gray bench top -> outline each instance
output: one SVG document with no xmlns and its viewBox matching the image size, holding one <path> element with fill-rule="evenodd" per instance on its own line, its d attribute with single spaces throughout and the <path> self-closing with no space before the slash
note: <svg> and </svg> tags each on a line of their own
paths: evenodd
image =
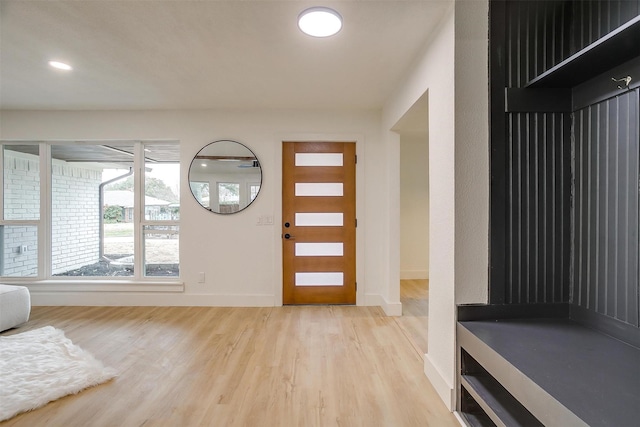
<svg viewBox="0 0 640 427">
<path fill-rule="evenodd" d="M 464 321 L 460 324 L 559 402 L 590 426 L 640 426 L 640 349 L 629 345 L 567 319 L 534 319 L 518 320 L 511 319 L 492 321 Z"/>
</svg>

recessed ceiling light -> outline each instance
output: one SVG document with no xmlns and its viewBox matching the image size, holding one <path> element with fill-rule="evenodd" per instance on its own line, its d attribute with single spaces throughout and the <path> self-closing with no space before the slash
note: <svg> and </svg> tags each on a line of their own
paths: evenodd
<svg viewBox="0 0 640 427">
<path fill-rule="evenodd" d="M 332 9 L 325 7 L 313 7 L 303 11 L 298 18 L 298 26 L 304 33 L 314 37 L 326 37 L 331 36 L 339 32 L 342 27 L 342 18 L 339 13 Z"/>
<path fill-rule="evenodd" d="M 52 67 L 63 70 L 72 70 L 72 67 L 69 65 L 68 64 L 56 61 L 49 61 L 49 65 Z"/>
</svg>

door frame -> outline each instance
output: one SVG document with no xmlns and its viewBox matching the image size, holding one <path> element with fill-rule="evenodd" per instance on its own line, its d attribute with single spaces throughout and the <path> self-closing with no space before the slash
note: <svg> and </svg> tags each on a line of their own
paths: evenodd
<svg viewBox="0 0 640 427">
<path fill-rule="evenodd" d="M 274 164 L 278 166 L 276 171 L 272 171 L 270 181 L 273 181 L 274 203 L 273 249 L 274 255 L 274 306 L 283 306 L 283 263 L 281 230 L 282 218 L 282 143 L 286 141 L 309 142 L 352 142 L 356 144 L 356 153 L 358 161 L 356 168 L 356 211 L 358 222 L 356 230 L 356 280 L 358 284 L 356 292 L 356 306 L 371 305 L 381 305 L 376 295 L 374 300 L 368 301 L 366 297 L 365 263 L 364 240 L 366 223 L 365 212 L 365 190 L 364 183 L 365 151 L 364 136 L 360 134 L 283 134 L 275 136 Z"/>
</svg>

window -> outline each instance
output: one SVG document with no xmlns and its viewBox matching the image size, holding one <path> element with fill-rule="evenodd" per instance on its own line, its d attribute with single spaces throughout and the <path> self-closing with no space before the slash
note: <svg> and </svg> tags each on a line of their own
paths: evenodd
<svg viewBox="0 0 640 427">
<path fill-rule="evenodd" d="M 35 277 L 40 279 L 86 277 L 141 279 L 146 277 L 179 276 L 179 146 L 174 142 L 111 142 L 107 144 L 71 143 L 2 144 L 1 156 L 4 167 L 0 209 L 0 277 Z"/>
<path fill-rule="evenodd" d="M 249 190 L 250 202 L 251 202 L 256 198 L 258 193 L 259 193 L 260 188 L 260 184 L 256 183 L 251 183 L 253 184 L 249 184 Z"/>
<path fill-rule="evenodd" d="M 194 181 L 190 181 L 190 187 L 193 194 L 202 206 L 206 208 L 210 208 L 210 195 L 209 184 L 208 182 Z"/>
<path fill-rule="evenodd" d="M 178 255 L 180 206 L 179 199 L 180 170 L 178 152 L 169 150 L 165 145 L 151 144 L 144 144 L 145 155 L 144 182 L 144 217 L 141 222 L 143 230 L 142 234 L 144 255 L 143 260 L 145 276 L 179 276 L 179 259 Z M 163 159 L 162 163 L 153 159 Z"/>
<path fill-rule="evenodd" d="M 240 201 L 240 183 L 224 183 L 220 182 L 222 183 L 218 183 L 218 195 L 219 213 L 231 213 L 239 211 Z"/>
</svg>

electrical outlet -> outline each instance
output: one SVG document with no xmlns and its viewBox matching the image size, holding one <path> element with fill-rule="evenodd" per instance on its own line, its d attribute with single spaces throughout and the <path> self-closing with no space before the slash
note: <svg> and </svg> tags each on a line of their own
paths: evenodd
<svg viewBox="0 0 640 427">
<path fill-rule="evenodd" d="M 198 275 L 198 283 L 205 283 L 205 273 L 203 272 L 199 272 Z"/>
</svg>

